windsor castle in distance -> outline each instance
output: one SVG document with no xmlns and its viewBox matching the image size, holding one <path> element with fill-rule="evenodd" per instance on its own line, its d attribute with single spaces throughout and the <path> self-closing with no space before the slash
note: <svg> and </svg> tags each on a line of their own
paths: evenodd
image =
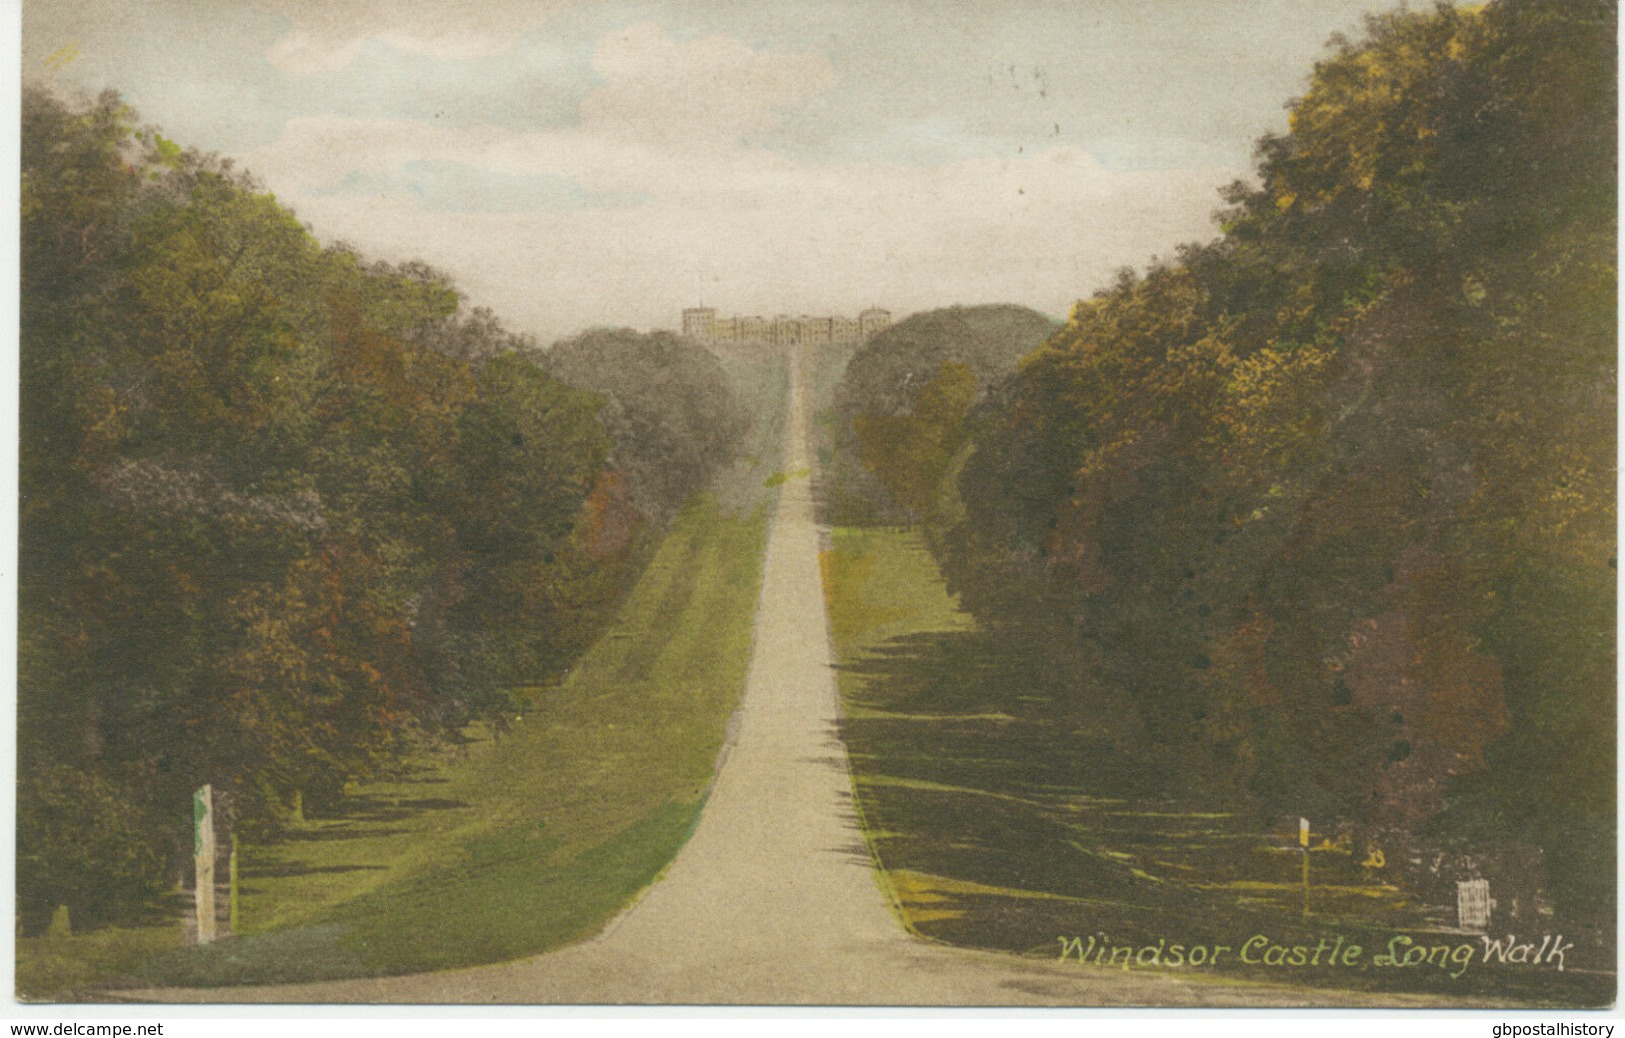
<svg viewBox="0 0 1625 1038">
<path fill-rule="evenodd" d="M 776 316 L 770 319 L 757 316 L 740 316 L 718 317 L 715 308 L 699 307 L 682 310 L 682 336 L 691 341 L 704 344 L 727 343 L 789 345 L 855 344 L 865 341 L 892 324 L 892 315 L 886 309 L 872 308 L 862 311 L 856 319 L 842 316 Z"/>
</svg>

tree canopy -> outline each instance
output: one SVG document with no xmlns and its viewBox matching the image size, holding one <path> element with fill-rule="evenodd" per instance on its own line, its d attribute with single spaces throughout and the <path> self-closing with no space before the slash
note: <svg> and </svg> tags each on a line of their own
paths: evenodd
<svg viewBox="0 0 1625 1038">
<path fill-rule="evenodd" d="M 723 367 L 714 355 L 667 332 L 640 333 L 627 329 L 598 329 L 556 344 L 540 357 L 540 363 L 559 380 L 606 396 L 604 419 L 615 440 L 615 463 L 630 474 L 634 498 L 645 517 L 663 525 L 736 454 L 752 420 L 735 396 Z"/>
<path fill-rule="evenodd" d="M 961 444 L 958 431 L 971 406 L 1057 328 L 1055 321 L 1024 307 L 1002 304 L 952 307 L 915 314 L 875 335 L 852 356 L 834 393 L 834 466 L 827 483 L 832 509 L 844 521 L 923 521 L 930 517 L 942 479 Z"/>
<path fill-rule="evenodd" d="M 185 858 L 190 791 L 207 782 L 228 796 L 239 827 L 274 833 L 296 804 L 319 811 L 416 742 L 453 733 L 472 717 L 504 711 L 515 691 L 552 681 L 594 637 L 641 559 L 634 494 L 658 502 L 664 519 L 729 450 L 736 407 L 688 357 L 676 362 L 621 357 L 608 396 L 563 382 L 535 362 L 535 345 L 484 310 L 469 310 L 448 278 L 422 263 L 368 262 L 345 244 L 322 246 L 289 210 L 226 161 L 182 149 L 147 127 L 112 93 L 79 105 L 30 88 L 23 111 L 19 689 L 18 900 L 29 929 L 66 903 L 78 924 L 123 917 L 169 886 Z M 683 454 L 662 471 L 653 443 L 670 433 Z"/>
<path fill-rule="evenodd" d="M 1121 740 L 1184 769 L 1191 787 L 1224 792 L 1265 812 L 1311 815 L 1399 846 L 1475 855 L 1476 867 L 1529 894 L 1609 914 L 1613 894 L 1616 319 L 1615 10 L 1613 3 L 1546 4 L 1504 0 L 1477 9 L 1445 8 L 1372 17 L 1363 40 L 1338 39 L 1291 110 L 1291 132 L 1259 142 L 1257 183 L 1229 189 L 1222 235 L 1080 303 L 1062 329 L 937 444 L 965 439 L 963 463 L 943 469 L 960 508 L 937 541 L 951 585 L 983 620 L 1045 648 L 1078 715 L 1129 697 L 1138 726 Z M 946 367 L 913 408 L 944 397 L 958 375 Z M 910 430 L 872 421 L 878 439 L 912 443 Z M 877 469 L 917 509 L 922 491 Z M 1543 880 L 1511 873 L 1526 860 L 1545 860 Z"/>
</svg>

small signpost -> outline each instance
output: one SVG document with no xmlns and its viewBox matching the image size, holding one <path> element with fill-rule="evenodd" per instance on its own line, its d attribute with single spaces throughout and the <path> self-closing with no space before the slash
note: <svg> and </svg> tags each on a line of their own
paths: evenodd
<svg viewBox="0 0 1625 1038">
<path fill-rule="evenodd" d="M 1302 914 L 1305 919 L 1310 915 L 1310 824 L 1308 818 L 1300 817 L 1299 822 L 1299 841 L 1302 857 L 1302 880 L 1303 902 Z"/>
<path fill-rule="evenodd" d="M 239 933 L 239 873 L 238 868 L 239 840 L 233 823 L 230 841 L 228 911 L 228 936 L 234 936 Z"/>
<path fill-rule="evenodd" d="M 1484 932 L 1488 929 L 1495 902 L 1490 896 L 1489 882 L 1485 878 L 1458 882 L 1458 927 L 1466 931 Z"/>
<path fill-rule="evenodd" d="M 216 846 L 214 824 L 212 786 L 207 783 L 193 793 L 195 888 L 197 943 L 202 944 L 212 942 L 216 936 L 215 899 L 215 874 Z"/>
</svg>

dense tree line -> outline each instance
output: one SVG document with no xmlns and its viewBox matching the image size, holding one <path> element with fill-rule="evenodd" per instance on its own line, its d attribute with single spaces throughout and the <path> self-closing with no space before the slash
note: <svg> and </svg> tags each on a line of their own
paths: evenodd
<svg viewBox="0 0 1625 1038">
<path fill-rule="evenodd" d="M 630 474 L 633 497 L 642 513 L 663 519 L 674 515 L 694 489 L 722 465 L 734 459 L 752 419 L 731 391 L 722 365 L 711 353 L 668 332 L 639 333 L 629 329 L 596 329 L 554 345 L 540 360 L 545 369 L 563 381 L 604 395 L 607 403 L 602 419 L 614 438 L 616 465 Z"/>
<path fill-rule="evenodd" d="M 823 492 L 832 520 L 839 522 L 915 522 L 933 513 L 941 485 L 963 441 L 964 419 L 991 386 L 1014 372 L 1017 363 L 1056 330 L 1056 322 L 1024 306 L 992 305 L 949 307 L 915 314 L 879 333 L 857 350 L 847 363 L 834 390 L 832 459 Z"/>
<path fill-rule="evenodd" d="M 918 458 L 916 478 L 950 473 L 925 516 L 951 584 L 979 617 L 1046 652 L 1074 716 L 1110 717 L 1124 746 L 1184 772 L 1186 784 L 1387 846 L 1391 867 L 1415 881 L 1493 876 L 1505 910 L 1531 918 L 1541 891 L 1570 919 L 1612 919 L 1615 796 L 1616 12 L 1613 2 L 1497 0 L 1477 9 L 1443 7 L 1371 18 L 1363 40 L 1337 39 L 1291 110 L 1290 133 L 1260 141 L 1256 184 L 1229 188 L 1221 238 L 1119 282 L 1076 308 L 1067 324 L 950 434 L 965 443 L 953 464 Z"/>
<path fill-rule="evenodd" d="M 554 680 L 593 637 L 644 555 L 638 544 L 708 480 L 739 432 L 738 409 L 715 365 L 632 406 L 584 388 L 586 370 L 550 375 L 530 340 L 510 333 L 486 310 L 467 311 L 447 278 L 424 265 L 368 262 L 345 246 L 322 247 L 291 213 L 228 162 L 185 150 L 140 125 L 115 94 L 77 105 L 33 89 L 25 94 L 22 133 L 18 894 L 20 916 L 33 928 L 58 904 L 70 905 L 76 924 L 125 917 L 174 884 L 189 851 L 190 791 L 206 781 L 230 796 L 240 827 L 273 833 L 298 806 L 318 811 L 411 746 L 503 709 L 513 691 Z M 705 440 L 703 455 L 645 489 L 647 443 L 626 438 L 623 410 L 682 442 Z"/>
</svg>

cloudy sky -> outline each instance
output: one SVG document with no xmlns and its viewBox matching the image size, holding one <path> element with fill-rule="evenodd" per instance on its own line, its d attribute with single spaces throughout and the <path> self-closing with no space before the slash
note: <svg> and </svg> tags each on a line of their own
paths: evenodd
<svg viewBox="0 0 1625 1038">
<path fill-rule="evenodd" d="M 70 93 L 113 87 L 173 140 L 236 157 L 326 241 L 347 240 L 378 259 L 423 259 L 450 272 L 474 302 L 491 306 L 512 326 L 551 341 L 595 324 L 676 327 L 680 308 L 704 302 L 728 313 L 848 313 L 877 304 L 901 313 L 954 303 L 1019 302 L 1060 317 L 1124 265 L 1141 265 L 1183 241 L 1210 238 L 1218 187 L 1248 172 L 1255 137 L 1285 127 L 1284 101 L 1297 94 L 1332 32 L 1358 32 L 1364 12 L 1391 5 L 1375 0 L 421 0 L 23 0 L 23 76 Z"/>
</svg>

